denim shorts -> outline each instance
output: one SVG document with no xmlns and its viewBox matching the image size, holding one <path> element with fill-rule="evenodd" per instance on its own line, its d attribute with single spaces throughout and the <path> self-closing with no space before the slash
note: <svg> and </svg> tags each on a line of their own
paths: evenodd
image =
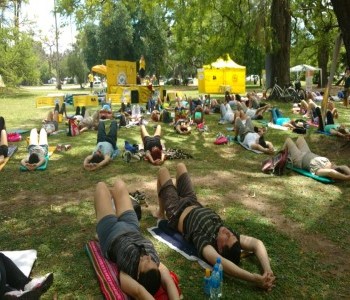
<svg viewBox="0 0 350 300">
<path fill-rule="evenodd" d="M 96 227 L 96 231 L 98 236 L 102 252 L 104 256 L 108 258 L 108 252 L 111 245 L 116 238 L 121 235 L 130 232 L 139 232 L 139 222 L 136 214 L 134 210 L 127 210 L 118 217 L 115 215 L 107 215 L 101 219 L 98 223 Z"/>
</svg>

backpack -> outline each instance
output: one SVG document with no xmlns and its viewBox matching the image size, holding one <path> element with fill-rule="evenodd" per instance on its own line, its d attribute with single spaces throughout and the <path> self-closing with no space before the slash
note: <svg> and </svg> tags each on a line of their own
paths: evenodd
<svg viewBox="0 0 350 300">
<path fill-rule="evenodd" d="M 306 134 L 307 129 L 307 125 L 308 126 L 306 121 L 301 119 L 296 119 L 298 120 L 295 120 L 293 125 L 296 127 L 292 130 L 294 133 L 301 134 Z"/>
<path fill-rule="evenodd" d="M 79 129 L 77 122 L 74 118 L 70 118 L 72 119 L 69 119 L 68 124 L 68 130 L 67 135 L 70 136 L 75 136 L 79 135 L 80 132 Z"/>
<path fill-rule="evenodd" d="M 283 175 L 285 171 L 288 159 L 288 150 L 287 148 L 285 149 L 280 151 L 274 156 L 267 159 L 262 162 L 262 172 L 268 174 L 273 174 L 279 176 Z"/>
</svg>

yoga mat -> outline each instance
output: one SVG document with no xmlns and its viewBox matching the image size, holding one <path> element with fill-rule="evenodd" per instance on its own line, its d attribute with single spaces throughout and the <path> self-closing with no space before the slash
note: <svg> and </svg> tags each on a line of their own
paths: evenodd
<svg viewBox="0 0 350 300">
<path fill-rule="evenodd" d="M 168 227 L 167 220 L 162 220 L 158 222 L 157 226 L 153 227 L 147 229 L 152 235 L 155 238 L 159 241 L 165 244 L 172 249 L 179 253 L 187 259 L 191 261 L 196 261 L 204 268 L 211 268 L 211 266 L 204 261 L 198 257 L 197 251 L 194 246 L 194 245 L 186 241 L 182 235 L 176 231 Z"/>
<path fill-rule="evenodd" d="M 5 159 L 3 164 L 0 165 L 0 171 L 4 168 L 7 163 L 12 156 L 18 149 L 18 147 L 14 145 L 9 145 L 8 148 L 8 155 Z"/>
<path fill-rule="evenodd" d="M 316 180 L 326 184 L 330 183 L 334 183 L 335 182 L 333 179 L 326 177 L 320 176 L 313 174 L 310 172 L 306 170 L 299 168 L 291 166 L 293 165 L 287 164 L 287 168 L 292 170 L 298 173 L 307 177 L 309 177 Z"/>
</svg>

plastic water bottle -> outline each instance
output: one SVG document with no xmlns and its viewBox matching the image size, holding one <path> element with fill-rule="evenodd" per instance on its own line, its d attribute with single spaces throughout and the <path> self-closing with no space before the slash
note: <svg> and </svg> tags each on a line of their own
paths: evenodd
<svg viewBox="0 0 350 300">
<path fill-rule="evenodd" d="M 220 275 L 217 264 L 215 265 L 211 275 L 210 284 L 210 299 L 213 300 L 219 299 L 220 287 Z"/>
<path fill-rule="evenodd" d="M 218 271 L 220 276 L 220 285 L 219 298 L 223 297 L 222 296 L 223 284 L 223 267 L 221 262 L 221 258 L 219 256 L 216 261 L 216 263 L 214 267 L 216 266 L 218 267 Z"/>
<path fill-rule="evenodd" d="M 210 269 L 206 268 L 205 270 L 204 285 L 204 292 L 206 296 L 210 297 L 210 288 L 211 284 L 210 282 L 211 278 L 210 273 Z"/>
</svg>

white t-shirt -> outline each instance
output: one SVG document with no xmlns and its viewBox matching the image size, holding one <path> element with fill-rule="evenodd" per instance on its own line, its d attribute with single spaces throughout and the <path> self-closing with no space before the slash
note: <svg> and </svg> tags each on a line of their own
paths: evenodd
<svg viewBox="0 0 350 300">
<path fill-rule="evenodd" d="M 258 141 L 260 137 L 258 133 L 252 132 L 250 132 L 246 134 L 244 139 L 243 144 L 251 149 L 251 145 L 254 144 L 258 143 Z"/>
</svg>

